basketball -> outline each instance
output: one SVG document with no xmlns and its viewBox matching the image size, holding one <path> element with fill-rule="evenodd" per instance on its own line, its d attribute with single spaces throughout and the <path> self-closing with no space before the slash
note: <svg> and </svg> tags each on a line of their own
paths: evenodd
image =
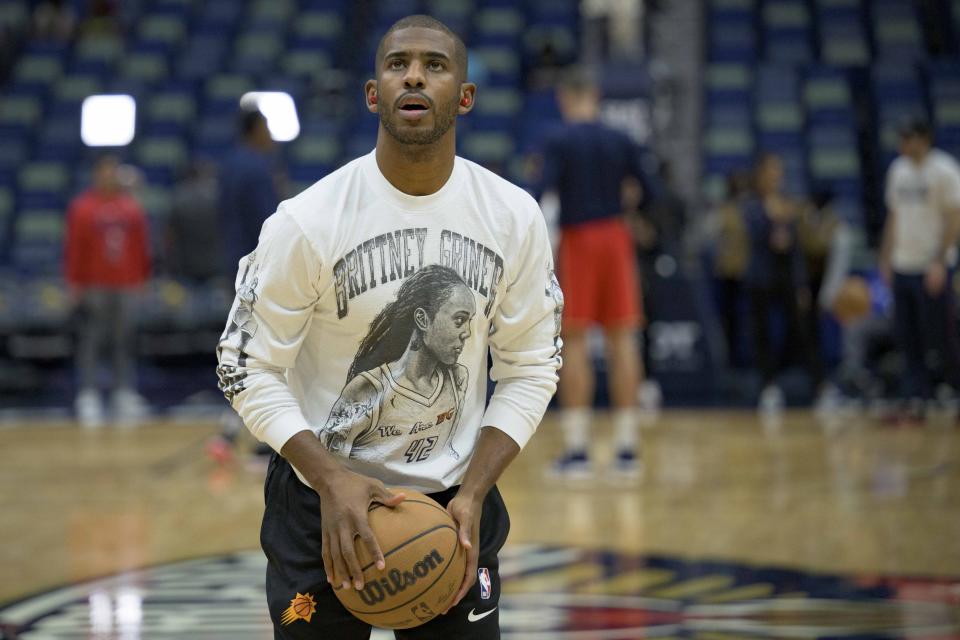
<svg viewBox="0 0 960 640">
<path fill-rule="evenodd" d="M 378 571 L 374 560 L 360 539 L 356 540 L 356 551 L 363 569 L 364 590 L 336 588 L 335 593 L 340 601 L 355 617 L 377 627 L 389 629 L 406 629 L 424 624 L 448 608 L 462 583 L 466 561 L 465 551 L 459 543 L 456 523 L 442 506 L 422 493 L 403 488 L 406 500 L 393 509 L 374 503 L 368 512 L 369 522 L 386 560 L 385 571 Z"/>
<path fill-rule="evenodd" d="M 844 281 L 836 295 L 833 304 L 833 312 L 838 321 L 845 324 L 860 319 L 869 313 L 871 305 L 871 297 L 868 283 L 863 277 L 851 276 Z"/>
</svg>

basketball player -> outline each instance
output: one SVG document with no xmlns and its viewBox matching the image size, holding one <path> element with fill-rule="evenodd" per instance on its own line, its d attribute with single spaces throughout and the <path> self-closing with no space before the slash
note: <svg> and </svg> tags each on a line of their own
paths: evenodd
<svg viewBox="0 0 960 640">
<path fill-rule="evenodd" d="M 395 633 L 398 638 L 488 639 L 499 638 L 497 554 L 508 533 L 509 519 L 495 482 L 533 434 L 556 387 L 560 358 L 559 313 L 563 298 L 553 279 L 552 254 L 542 213 L 527 193 L 455 154 L 456 117 L 472 110 L 477 87 L 468 81 L 465 45 L 445 25 L 427 16 L 410 16 L 395 23 L 381 40 L 376 57 L 376 76 L 365 84 L 366 104 L 380 121 L 375 151 L 351 162 L 280 206 L 264 225 L 257 248 L 241 264 L 233 313 L 218 347 L 220 386 L 253 434 L 276 450 L 267 473 L 261 542 L 268 559 L 267 597 L 277 639 L 368 639 L 371 628 L 350 615 L 334 596 L 334 588 L 363 588 L 362 569 L 353 545 L 358 537 L 380 568 L 389 566 L 370 529 L 366 513 L 372 502 L 394 507 L 404 498 L 401 486 L 426 492 L 446 507 L 459 526 L 460 541 L 467 553 L 467 568 L 452 608 L 421 627 Z M 487 353 L 492 354 L 493 397 L 486 403 Z"/>
<path fill-rule="evenodd" d="M 558 98 L 565 126 L 547 140 L 544 152 L 543 209 L 550 213 L 549 201 L 558 201 L 560 236 L 558 255 L 558 278 L 564 290 L 563 328 L 564 356 L 566 363 L 560 382 L 559 397 L 566 450 L 551 469 L 566 478 L 591 474 L 589 454 L 591 411 L 596 381 L 589 352 L 588 331 L 597 324 L 603 328 L 609 369 L 607 377 L 613 411 L 615 455 L 612 468 L 627 477 L 638 475 L 639 424 L 637 410 L 637 393 L 642 374 L 637 335 L 642 319 L 634 244 L 622 213 L 621 191 L 627 179 L 639 179 L 649 200 L 651 184 L 641 166 L 639 150 L 627 136 L 600 123 L 600 93 L 593 79 L 580 68 L 567 73 L 561 81 Z"/>
<path fill-rule="evenodd" d="M 891 164 L 886 181 L 887 216 L 880 260 L 881 271 L 893 290 L 895 333 L 906 362 L 901 393 L 904 400 L 909 401 L 908 418 L 922 418 L 924 401 L 932 399 L 932 377 L 938 376 L 954 389 L 960 388 L 960 354 L 950 281 L 957 262 L 957 242 L 960 235 L 960 168 L 954 158 L 932 146 L 932 133 L 928 124 L 921 120 L 913 120 L 904 124 L 900 132 L 900 156 Z"/>
</svg>

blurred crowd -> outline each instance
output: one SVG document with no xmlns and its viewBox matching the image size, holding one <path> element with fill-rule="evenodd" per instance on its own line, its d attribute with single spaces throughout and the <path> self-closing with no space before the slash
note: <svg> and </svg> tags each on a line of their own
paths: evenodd
<svg viewBox="0 0 960 640">
<path fill-rule="evenodd" d="M 927 219 L 898 201 L 895 168 L 888 178 L 887 208 L 899 210 L 900 227 L 892 216 L 885 235 L 873 249 L 861 226 L 838 213 L 828 188 L 803 197 L 784 193 L 782 160 L 774 154 L 760 154 L 752 170 L 730 174 L 725 200 L 697 217 L 695 206 L 677 195 L 668 163 L 653 163 L 646 190 L 637 179 L 623 180 L 621 196 L 635 255 L 643 320 L 639 336 L 648 344 L 647 328 L 658 319 L 656 288 L 657 261 L 667 255 L 710 290 L 714 316 L 702 319 L 722 336 L 717 365 L 756 383 L 753 400 L 760 411 L 776 415 L 788 405 L 810 403 L 824 413 L 850 407 L 871 408 L 889 416 L 921 419 L 931 407 L 955 407 L 960 367 L 956 305 L 955 248 L 958 227 L 949 221 L 960 203 L 960 173 L 954 160 L 932 146 L 930 130 L 917 121 L 903 129 L 900 163 L 943 182 L 937 210 Z M 137 392 L 132 301 L 149 277 L 163 275 L 189 286 L 213 286 L 231 298 L 236 263 L 254 246 L 263 220 L 288 192 L 265 118 L 255 110 L 240 114 L 236 149 L 218 166 L 204 161 L 191 164 L 175 186 L 172 209 L 157 237 L 151 238 L 138 197 L 144 177 L 109 153 L 97 160 L 91 187 L 71 202 L 65 241 L 65 272 L 76 306 L 78 394 L 75 409 L 83 424 L 98 425 L 112 413 L 118 419 L 137 419 L 147 412 L 146 402 Z M 641 404 L 660 404 L 656 366 L 650 363 L 649 350 L 626 341 L 627 350 L 640 354 L 635 384 L 647 394 Z M 97 387 L 98 354 L 111 346 L 110 405 L 105 404 Z M 800 393 L 785 389 L 784 380 L 803 372 Z M 97 261 L 75 259 L 79 254 L 101 256 Z M 915 226 L 926 230 L 918 241 Z"/>
<path fill-rule="evenodd" d="M 735 369 L 754 368 L 760 375 L 757 407 L 768 414 L 782 411 L 787 400 L 778 378 L 791 363 L 805 369 L 816 408 L 825 413 L 846 407 L 870 406 L 890 418 L 922 419 L 929 408 L 955 408 L 960 366 L 957 315 L 956 249 L 960 219 L 960 171 L 955 159 L 934 147 L 930 126 L 920 120 L 909 120 L 900 130 L 900 153 L 886 177 L 887 224 L 876 248 L 872 248 L 857 220 L 845 220 L 833 206 L 833 196 L 826 188 L 803 198 L 783 193 L 783 160 L 772 154 L 760 155 L 752 171 L 729 175 L 726 199 L 709 215 L 703 255 L 711 273 L 728 363 Z M 832 354 L 824 333 L 839 335 Z"/>
<path fill-rule="evenodd" d="M 149 412 L 148 402 L 137 391 L 136 307 L 138 298 L 151 277 L 163 276 L 184 286 L 208 292 L 223 291 L 225 300 L 233 297 L 232 284 L 239 260 L 255 247 L 262 223 L 286 194 L 286 185 L 265 117 L 256 109 L 241 110 L 237 122 L 237 144 L 219 165 L 203 161 L 192 163 L 179 179 L 174 189 L 172 206 L 162 228 L 153 230 L 161 236 L 151 238 L 147 217 L 138 196 L 144 186 L 143 176 L 134 166 L 122 163 L 117 156 L 109 152 L 96 159 L 90 187 L 75 197 L 69 205 L 64 246 L 64 273 L 76 312 L 71 316 L 77 334 L 76 359 L 77 389 L 75 408 L 79 421 L 93 428 L 110 419 L 126 422 L 139 420 Z M 110 375 L 103 376 L 100 355 L 109 350 Z M 109 404 L 104 402 L 101 386 L 108 389 Z"/>
</svg>

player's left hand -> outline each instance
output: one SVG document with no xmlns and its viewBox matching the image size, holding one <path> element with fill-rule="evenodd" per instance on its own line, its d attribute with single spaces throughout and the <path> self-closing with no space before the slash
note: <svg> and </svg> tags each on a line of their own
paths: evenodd
<svg viewBox="0 0 960 640">
<path fill-rule="evenodd" d="M 460 543 L 463 547 L 467 555 L 467 559 L 462 584 L 451 605 L 444 614 L 457 605 L 466 595 L 477 579 L 479 548 L 479 525 L 482 513 L 482 499 L 476 499 L 459 494 L 447 504 L 447 511 L 458 525 Z"/>
<path fill-rule="evenodd" d="M 947 279 L 947 271 L 945 265 L 939 261 L 935 261 L 926 269 L 924 280 L 925 289 L 930 296 L 935 297 L 939 296 L 943 291 L 945 287 Z"/>
</svg>

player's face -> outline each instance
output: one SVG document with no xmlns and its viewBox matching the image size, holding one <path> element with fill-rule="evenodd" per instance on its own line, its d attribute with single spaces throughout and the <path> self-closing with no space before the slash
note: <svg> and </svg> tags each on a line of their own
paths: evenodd
<svg viewBox="0 0 960 640">
<path fill-rule="evenodd" d="M 930 147 L 930 143 L 927 137 L 916 135 L 901 136 L 900 143 L 900 153 L 915 160 L 920 160 L 926 154 Z"/>
<path fill-rule="evenodd" d="M 760 191 L 764 193 L 773 193 L 779 191 L 782 187 L 784 175 L 784 171 L 782 162 L 778 156 L 767 156 L 760 164 L 757 171 L 757 185 Z"/>
<path fill-rule="evenodd" d="M 116 191 L 119 187 L 119 180 L 118 176 L 119 162 L 114 158 L 103 158 L 96 166 L 94 172 L 94 183 L 99 190 L 106 191 Z"/>
<path fill-rule="evenodd" d="M 466 341 L 471 335 L 471 322 L 476 312 L 476 304 L 472 292 L 465 286 L 458 286 L 440 307 L 432 319 L 427 318 L 423 338 L 424 347 L 439 361 L 446 365 L 451 365 L 457 362 Z"/>
<path fill-rule="evenodd" d="M 389 36 L 384 44 L 385 55 L 377 72 L 377 109 L 381 123 L 386 131 L 401 144 L 424 145 L 436 143 L 453 125 L 460 105 L 461 95 L 460 69 L 455 66 L 455 44 L 452 38 L 441 32 L 431 29 L 412 27 L 396 31 Z"/>
</svg>

